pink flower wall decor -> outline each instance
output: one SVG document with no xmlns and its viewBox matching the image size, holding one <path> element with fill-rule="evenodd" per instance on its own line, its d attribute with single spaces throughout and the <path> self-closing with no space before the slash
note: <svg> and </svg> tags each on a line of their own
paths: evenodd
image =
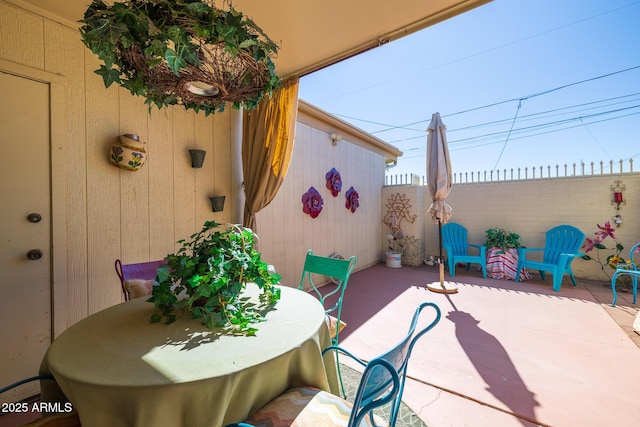
<svg viewBox="0 0 640 427">
<path fill-rule="evenodd" d="M 332 195 L 336 197 L 342 188 L 342 182 L 340 173 L 333 167 L 325 176 L 326 180 L 326 187 L 330 190 Z"/>
<path fill-rule="evenodd" d="M 346 208 L 351 210 L 353 214 L 359 206 L 359 196 L 357 192 L 352 185 L 346 193 L 345 192 L 346 201 L 345 206 Z"/>
<path fill-rule="evenodd" d="M 317 190 L 312 186 L 311 186 L 307 192 L 302 196 L 303 210 L 304 213 L 309 214 L 312 218 L 316 218 L 322 210 L 323 200 L 321 196 Z"/>
</svg>

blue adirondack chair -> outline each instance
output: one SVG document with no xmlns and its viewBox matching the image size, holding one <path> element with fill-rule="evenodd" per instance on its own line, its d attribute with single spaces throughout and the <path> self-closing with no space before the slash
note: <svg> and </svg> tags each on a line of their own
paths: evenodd
<svg viewBox="0 0 640 427">
<path fill-rule="evenodd" d="M 451 277 L 455 276 L 456 263 L 462 263 L 466 264 L 466 270 L 469 271 L 471 263 L 476 263 L 481 266 L 484 278 L 487 278 L 486 257 L 486 246 L 482 245 L 468 244 L 467 229 L 461 225 L 456 223 L 447 223 L 442 228 L 442 236 L 443 246 L 447 253 L 447 260 Z M 470 248 L 477 250 L 478 254 L 474 255 L 470 253 Z"/>
<path fill-rule="evenodd" d="M 638 284 L 638 277 L 640 277 L 640 271 L 635 261 L 634 255 L 640 246 L 640 241 L 632 247 L 629 253 L 629 264 L 625 264 L 617 267 L 615 273 L 612 275 L 611 284 L 613 295 L 613 300 L 611 306 L 614 307 L 616 303 L 617 299 L 616 286 L 617 278 L 622 275 L 626 275 L 631 276 L 632 283 L 633 299 L 632 303 L 636 304 Z"/>
<path fill-rule="evenodd" d="M 394 427 L 396 422 L 403 392 L 407 371 L 408 362 L 414 345 L 421 337 L 439 322 L 441 315 L 440 309 L 434 303 L 424 302 L 416 309 L 407 335 L 396 345 L 388 351 L 366 363 L 339 346 L 329 346 L 322 352 L 337 351 L 349 357 L 365 368 L 353 404 L 333 394 L 310 387 L 299 387 L 288 390 L 252 415 L 247 421 L 226 426 L 229 427 L 251 427 L 255 424 L 264 425 L 275 425 L 274 420 L 280 425 L 291 425 L 295 421 L 298 427 L 327 427 L 336 426 L 359 427 L 364 419 L 366 425 Z M 434 309 L 435 315 L 429 324 L 417 332 L 416 327 L 422 310 L 428 306 Z M 378 416 L 373 414 L 373 409 L 389 404 L 389 420 L 383 423 Z"/>
<path fill-rule="evenodd" d="M 579 251 L 586 235 L 582 231 L 575 227 L 570 225 L 560 225 L 551 229 L 546 232 L 545 248 L 518 248 L 518 264 L 517 271 L 521 271 L 524 268 L 538 270 L 543 280 L 545 280 L 545 272 L 550 272 L 553 276 L 553 290 L 559 292 L 564 274 L 568 274 L 572 282 L 573 286 L 577 285 L 573 274 L 570 265 L 574 258 L 584 256 Z M 542 261 L 531 260 L 526 258 L 528 254 L 537 251 L 543 251 Z M 519 281 L 519 275 L 516 275 L 516 281 Z"/>
</svg>

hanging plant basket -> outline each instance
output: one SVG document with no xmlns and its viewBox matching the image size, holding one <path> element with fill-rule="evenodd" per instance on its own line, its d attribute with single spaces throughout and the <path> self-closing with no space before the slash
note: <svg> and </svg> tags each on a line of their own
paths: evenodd
<svg viewBox="0 0 640 427">
<path fill-rule="evenodd" d="M 280 78 L 276 75 L 274 61 L 278 47 L 253 21 L 229 5 L 226 11 L 204 1 L 196 0 L 135 0 L 113 3 L 112 7 L 100 0 L 93 0 L 85 13 L 80 30 L 82 41 L 103 63 L 95 72 L 102 76 L 106 87 L 116 83 L 133 93 L 146 98 L 146 104 L 160 108 L 172 105 L 178 105 L 208 114 L 223 110 L 228 103 L 235 108 L 253 109 L 266 96 L 280 86 Z"/>
</svg>

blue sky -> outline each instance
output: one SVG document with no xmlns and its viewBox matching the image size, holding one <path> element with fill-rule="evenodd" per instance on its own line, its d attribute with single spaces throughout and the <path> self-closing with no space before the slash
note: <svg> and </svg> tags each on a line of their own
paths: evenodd
<svg viewBox="0 0 640 427">
<path fill-rule="evenodd" d="M 594 162 L 599 173 L 599 161 L 605 161 L 605 172 L 609 171 L 608 162 L 623 159 L 628 171 L 628 158 L 635 158 L 634 171 L 640 170 L 640 0 L 495 0 L 488 4 L 305 77 L 301 81 L 299 97 L 399 148 L 404 154 L 390 174 L 415 173 L 423 176 L 426 171 L 426 129 L 434 111 L 440 112 L 446 127 L 454 173 L 540 167 L 569 164 Z"/>
</svg>

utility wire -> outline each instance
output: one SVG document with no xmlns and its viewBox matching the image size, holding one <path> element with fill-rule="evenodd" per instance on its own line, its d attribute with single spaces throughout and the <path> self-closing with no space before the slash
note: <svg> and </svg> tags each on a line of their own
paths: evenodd
<svg viewBox="0 0 640 427">
<path fill-rule="evenodd" d="M 590 82 L 609 77 L 626 72 L 640 69 L 640 65 L 631 67 L 602 75 L 579 81 L 567 84 L 518 98 L 513 98 L 484 105 L 448 114 L 440 114 L 444 118 L 454 116 L 493 107 L 512 102 L 524 100 L 543 95 L 581 84 Z M 372 134 L 377 134 L 398 129 L 405 129 L 408 127 L 423 123 L 427 123 L 430 119 L 427 119 L 401 125 L 393 125 L 376 122 L 345 115 L 335 114 L 331 113 L 335 116 L 350 120 L 356 120 L 365 123 L 374 124 L 387 127 L 385 129 L 369 132 Z"/>
<path fill-rule="evenodd" d="M 497 160 L 495 165 L 494 165 L 493 169 L 494 171 L 500 161 L 508 143 L 514 126 L 521 108 L 523 100 L 521 99 L 518 103 L 517 109 L 509 130 L 507 136 Z"/>
</svg>

